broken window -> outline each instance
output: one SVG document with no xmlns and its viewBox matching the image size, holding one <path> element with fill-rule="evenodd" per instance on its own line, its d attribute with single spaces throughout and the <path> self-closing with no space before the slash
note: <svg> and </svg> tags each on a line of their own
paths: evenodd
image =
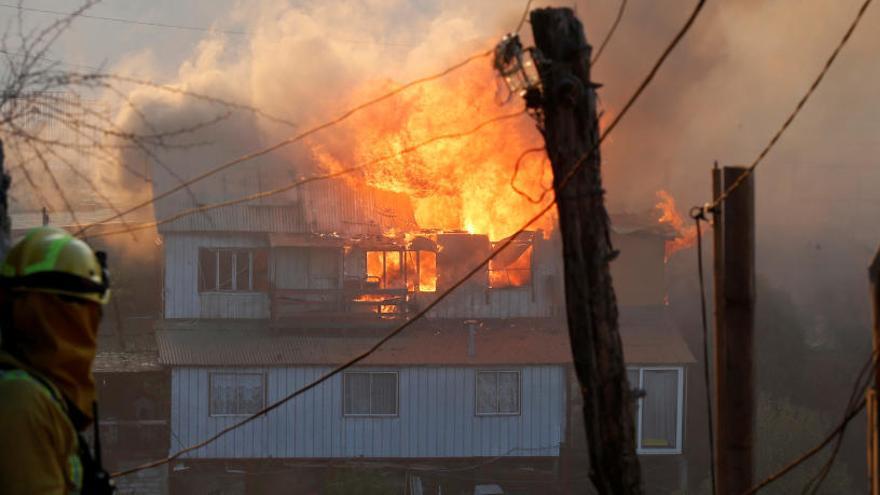
<svg viewBox="0 0 880 495">
<path fill-rule="evenodd" d="M 429 251 L 366 251 L 367 283 L 379 289 L 405 289 L 410 292 L 418 291 L 425 292 L 436 292 L 436 253 Z M 405 263 L 401 264 L 401 256 L 405 258 Z"/>
<path fill-rule="evenodd" d="M 264 249 L 248 249 L 202 248 L 199 252 L 198 278 L 199 278 L 199 292 L 222 291 L 268 291 L 268 252 Z"/>
<path fill-rule="evenodd" d="M 520 413 L 520 371 L 478 371 L 476 377 L 476 415 L 514 415 Z"/>
<path fill-rule="evenodd" d="M 632 368 L 627 370 L 631 388 L 638 389 L 644 393 L 637 401 L 637 445 L 639 453 L 678 453 L 682 450 L 680 441 L 682 424 L 683 378 L 681 368 L 668 368 L 653 367 L 649 368 Z"/>
<path fill-rule="evenodd" d="M 210 386 L 209 393 L 209 415 L 214 416 L 249 415 L 259 412 L 265 405 L 265 376 L 261 373 L 209 373 Z"/>
<path fill-rule="evenodd" d="M 343 377 L 343 390 L 344 416 L 396 416 L 398 412 L 398 372 L 344 372 Z"/>
<path fill-rule="evenodd" d="M 529 285 L 531 281 L 532 255 L 533 247 L 530 243 L 514 242 L 492 259 L 489 264 L 489 288 L 496 288 L 519 287 Z"/>
</svg>

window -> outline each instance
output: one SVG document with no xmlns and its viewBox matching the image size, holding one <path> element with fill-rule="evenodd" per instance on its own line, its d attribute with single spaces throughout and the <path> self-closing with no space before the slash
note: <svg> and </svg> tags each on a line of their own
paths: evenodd
<svg viewBox="0 0 880 495">
<path fill-rule="evenodd" d="M 531 282 L 531 271 L 533 246 L 529 243 L 515 241 L 503 252 L 489 261 L 489 288 L 503 288 L 528 286 Z"/>
<path fill-rule="evenodd" d="M 251 415 L 265 408 L 265 376 L 261 373 L 209 373 L 210 386 L 209 395 L 209 415 L 215 416 Z"/>
<path fill-rule="evenodd" d="M 520 413 L 520 371 L 478 371 L 476 377 L 476 415 L 516 415 Z"/>
<path fill-rule="evenodd" d="M 339 288 L 340 282 L 340 271 L 342 263 L 342 251 L 338 248 L 306 247 L 297 246 L 279 248 L 273 252 L 275 266 L 274 271 L 276 288 L 287 289 L 310 290 L 330 290 Z"/>
<path fill-rule="evenodd" d="M 405 289 L 409 291 L 432 292 L 436 291 L 436 252 L 421 250 L 410 250 L 408 251 L 366 251 L 367 281 L 376 284 L 377 289 Z M 401 265 L 401 256 L 404 257 L 405 262 Z"/>
<path fill-rule="evenodd" d="M 630 387 L 644 391 L 644 395 L 637 400 L 637 445 L 639 454 L 674 454 L 681 453 L 683 394 L 683 369 L 679 367 L 645 367 L 643 368 L 631 368 L 627 370 Z"/>
<path fill-rule="evenodd" d="M 226 291 L 268 291 L 268 252 L 263 249 L 234 249 L 202 248 L 199 252 L 199 292 Z"/>
<path fill-rule="evenodd" d="M 345 372 L 343 376 L 344 416 L 396 416 L 398 412 L 398 372 Z"/>
</svg>

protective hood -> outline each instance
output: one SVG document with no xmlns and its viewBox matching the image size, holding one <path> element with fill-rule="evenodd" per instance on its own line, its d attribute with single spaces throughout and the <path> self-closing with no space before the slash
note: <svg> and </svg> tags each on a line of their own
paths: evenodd
<svg viewBox="0 0 880 495">
<path fill-rule="evenodd" d="M 93 421 L 92 407 L 95 400 L 95 381 L 91 370 L 96 351 L 97 332 L 102 312 L 98 304 L 85 302 L 50 293 L 23 292 L 7 292 L 0 294 L 0 325 L 2 329 L 2 349 L 22 363 L 27 371 L 36 373 L 52 382 L 61 392 L 75 410 L 73 415 L 77 428 L 84 429 Z"/>
</svg>

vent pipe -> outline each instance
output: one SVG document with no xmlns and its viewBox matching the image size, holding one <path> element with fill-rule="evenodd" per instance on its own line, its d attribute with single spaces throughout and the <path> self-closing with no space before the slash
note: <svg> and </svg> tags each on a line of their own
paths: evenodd
<svg viewBox="0 0 880 495">
<path fill-rule="evenodd" d="M 477 321 L 473 320 L 468 320 L 464 322 L 466 323 L 468 330 L 468 358 L 474 358 L 476 354 L 476 346 L 475 339 L 477 327 Z"/>
</svg>

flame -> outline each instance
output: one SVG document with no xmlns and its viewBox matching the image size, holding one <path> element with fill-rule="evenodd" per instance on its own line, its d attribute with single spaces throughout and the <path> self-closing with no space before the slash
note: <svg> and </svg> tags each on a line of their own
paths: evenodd
<svg viewBox="0 0 880 495">
<path fill-rule="evenodd" d="M 437 274 L 436 253 L 429 251 L 419 251 L 419 290 L 423 292 L 435 292 L 437 285 Z"/>
<path fill-rule="evenodd" d="M 489 270 L 489 286 L 492 288 L 517 287 L 528 285 L 531 281 L 531 258 L 533 246 L 529 246 L 515 260 L 503 267 L 498 267 L 494 259 L 490 261 Z"/>
<path fill-rule="evenodd" d="M 362 294 L 352 299 L 355 302 L 383 302 L 394 297 L 389 295 L 381 294 Z"/>
<path fill-rule="evenodd" d="M 374 284 L 380 289 L 401 289 L 405 287 L 410 292 L 418 291 L 425 292 L 432 292 L 436 291 L 437 278 L 436 253 L 429 251 L 367 251 L 366 255 L 367 273 L 367 281 Z M 405 260 L 405 265 L 401 266 L 401 256 L 402 252 Z"/>
<path fill-rule="evenodd" d="M 380 189 L 407 194 L 412 199 L 416 221 L 422 229 L 462 230 L 499 239 L 511 234 L 553 198 L 548 194 L 542 204 L 533 204 L 510 187 L 514 164 L 522 151 L 536 146 L 543 141 L 531 118 L 524 116 L 490 123 L 473 134 L 435 141 L 412 152 L 370 164 L 362 175 L 348 180 L 352 184 L 367 184 Z M 402 93 L 385 103 L 368 108 L 348 120 L 334 142 L 310 143 L 313 156 L 323 168 L 332 171 L 348 166 L 390 156 L 439 136 L 470 131 L 494 116 L 515 113 L 514 104 L 501 109 L 496 99 L 496 84 L 491 67 L 474 64 L 444 78 L 424 84 Z M 534 197 L 540 196 L 543 178 L 549 170 L 549 164 L 543 154 L 531 154 L 522 161 L 516 182 L 517 187 Z M 364 100 L 364 96 L 394 88 L 393 84 L 374 82 L 353 92 L 352 101 Z M 553 230 L 554 218 L 546 216 L 532 227 Z"/>
<path fill-rule="evenodd" d="M 380 294 L 362 294 L 351 300 L 355 302 L 366 303 L 377 303 L 368 305 L 369 312 L 381 315 L 392 315 L 400 313 L 400 306 L 397 304 L 385 304 L 386 302 L 398 298 L 395 296 Z"/>
<path fill-rule="evenodd" d="M 670 225 L 676 232 L 676 238 L 666 241 L 665 246 L 665 261 L 668 261 L 673 254 L 679 251 L 693 246 L 696 242 L 696 226 L 685 225 L 685 221 L 681 215 L 677 211 L 675 200 L 666 190 L 659 190 L 656 194 L 659 201 L 654 207 L 662 213 L 658 223 Z"/>
</svg>

